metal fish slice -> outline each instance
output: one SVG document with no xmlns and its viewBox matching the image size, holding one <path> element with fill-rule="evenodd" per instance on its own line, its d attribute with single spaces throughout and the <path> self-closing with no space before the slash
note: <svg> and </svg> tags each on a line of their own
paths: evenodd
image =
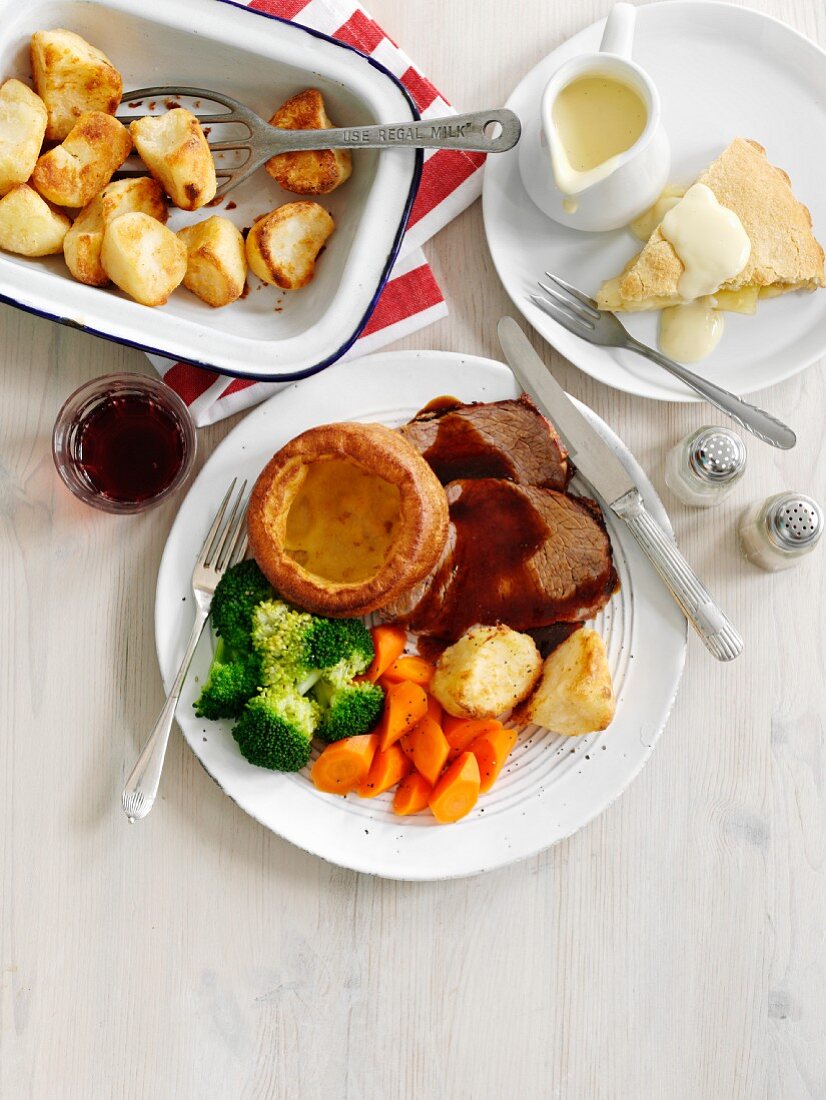
<svg viewBox="0 0 826 1100">
<path fill-rule="evenodd" d="M 195 116 L 203 126 L 232 124 L 246 129 L 246 136 L 208 143 L 214 154 L 232 152 L 244 156 L 240 163 L 230 166 L 216 162 L 216 173 L 219 183 L 216 197 L 222 197 L 245 180 L 272 156 L 291 151 L 343 148 L 435 148 L 494 153 L 509 150 L 519 139 L 522 124 L 511 110 L 495 109 L 428 120 L 411 120 L 400 123 L 312 130 L 290 130 L 273 127 L 240 102 L 229 96 L 202 88 L 175 86 L 155 86 L 125 93 L 122 102 L 127 103 L 156 99 L 176 103 L 181 97 L 222 105 L 227 110 Z M 124 125 L 144 116 L 136 114 L 117 116 Z"/>
</svg>

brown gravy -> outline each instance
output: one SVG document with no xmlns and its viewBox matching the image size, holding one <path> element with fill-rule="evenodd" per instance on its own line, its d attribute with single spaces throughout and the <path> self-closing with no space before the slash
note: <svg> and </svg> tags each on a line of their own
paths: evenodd
<svg viewBox="0 0 826 1100">
<path fill-rule="evenodd" d="M 463 480 L 448 487 L 451 530 L 445 555 L 433 575 L 426 592 L 406 621 L 412 631 L 451 641 L 457 639 L 470 625 L 503 622 L 515 629 L 525 631 L 555 623 L 580 623 L 583 608 L 605 601 L 617 587 L 617 575 L 610 563 L 603 569 L 599 562 L 604 551 L 592 533 L 583 532 L 582 553 L 593 565 L 592 577 L 586 565 L 576 583 L 569 583 L 563 574 L 549 584 L 547 555 L 554 556 L 565 543 L 572 514 L 569 507 L 549 510 L 566 527 L 558 526 L 539 508 L 535 493 L 575 501 L 578 508 L 593 514 L 598 527 L 604 531 L 604 522 L 595 502 L 550 490 L 523 487 L 498 479 Z"/>
<path fill-rule="evenodd" d="M 437 435 L 433 443 L 422 455 L 443 484 L 460 479 L 499 478 L 513 480 L 516 474 L 515 468 L 505 455 L 493 448 L 490 444 L 466 418 L 451 415 L 449 410 L 439 416 Z"/>
<path fill-rule="evenodd" d="M 547 657 L 574 633 L 585 625 L 580 622 L 557 622 L 527 631 L 532 636 L 543 659 Z"/>
<path fill-rule="evenodd" d="M 415 420 L 433 419 L 437 418 L 454 409 L 463 407 L 463 402 L 451 395 L 441 395 L 434 398 L 425 405 L 414 417 Z"/>
<path fill-rule="evenodd" d="M 452 395 L 441 395 L 431 400 L 414 416 L 416 421 L 439 421 L 436 438 L 431 446 L 422 454 L 443 485 L 457 479 L 486 477 L 513 479 L 515 474 L 514 466 L 503 456 L 497 453 L 487 440 L 463 417 L 450 415 L 454 410 L 466 408 L 465 404 Z"/>
<path fill-rule="evenodd" d="M 505 607 L 509 620 L 542 624 L 548 619 L 547 597 L 538 587 L 526 565 L 542 545 L 548 534 L 547 525 L 529 501 L 508 482 L 490 479 L 463 481 L 461 495 L 450 504 L 450 520 L 455 529 L 455 549 L 435 578 L 427 596 L 417 610 L 416 619 L 427 623 L 427 633 L 438 637 L 456 639 L 474 623 L 494 623 L 502 619 Z M 409 625 L 416 630 L 416 621 Z"/>
</svg>

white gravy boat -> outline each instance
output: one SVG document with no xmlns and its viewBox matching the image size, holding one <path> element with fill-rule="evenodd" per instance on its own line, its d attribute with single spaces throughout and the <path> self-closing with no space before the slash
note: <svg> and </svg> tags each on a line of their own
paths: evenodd
<svg viewBox="0 0 826 1100">
<path fill-rule="evenodd" d="M 549 217 L 565 226 L 585 231 L 604 231 L 623 227 L 654 204 L 665 186 L 670 169 L 670 146 L 661 121 L 661 105 L 657 88 L 647 74 L 630 59 L 636 12 L 629 3 L 617 3 L 607 19 L 599 52 L 580 55 L 563 64 L 548 81 L 542 97 L 539 117 L 526 124 L 525 133 L 519 147 L 519 166 L 524 185 L 534 203 Z M 554 121 L 554 104 L 560 92 L 575 80 L 586 75 L 605 76 L 631 87 L 641 99 L 646 111 L 646 121 L 643 131 L 633 145 L 586 172 L 572 173 L 568 170 L 568 160 Z M 560 188 L 557 178 L 567 181 L 566 191 Z"/>
</svg>

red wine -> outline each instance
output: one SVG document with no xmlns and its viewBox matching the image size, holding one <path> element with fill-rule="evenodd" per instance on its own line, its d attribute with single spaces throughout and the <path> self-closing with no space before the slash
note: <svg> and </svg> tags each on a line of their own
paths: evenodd
<svg viewBox="0 0 826 1100">
<path fill-rule="evenodd" d="M 182 467 L 186 453 L 186 440 L 176 415 L 145 393 L 114 393 L 86 412 L 76 430 L 74 448 L 77 465 L 94 491 L 119 503 L 135 503 L 148 500 L 158 495 L 171 484 Z"/>
</svg>

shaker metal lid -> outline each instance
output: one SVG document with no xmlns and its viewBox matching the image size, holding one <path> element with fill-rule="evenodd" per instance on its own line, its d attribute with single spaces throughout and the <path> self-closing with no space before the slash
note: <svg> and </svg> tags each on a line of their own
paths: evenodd
<svg viewBox="0 0 826 1100">
<path fill-rule="evenodd" d="M 688 458 L 689 464 L 693 472 L 704 481 L 720 484 L 734 479 L 742 473 L 745 467 L 747 455 L 745 443 L 737 434 L 729 429 L 720 427 L 709 427 L 700 430 L 693 439 Z"/>
<path fill-rule="evenodd" d="M 768 533 L 773 542 L 783 550 L 792 550 L 812 547 L 820 538 L 823 528 L 823 513 L 819 505 L 809 497 L 797 492 L 789 492 L 778 496 L 766 514 L 766 521 Z"/>
</svg>

